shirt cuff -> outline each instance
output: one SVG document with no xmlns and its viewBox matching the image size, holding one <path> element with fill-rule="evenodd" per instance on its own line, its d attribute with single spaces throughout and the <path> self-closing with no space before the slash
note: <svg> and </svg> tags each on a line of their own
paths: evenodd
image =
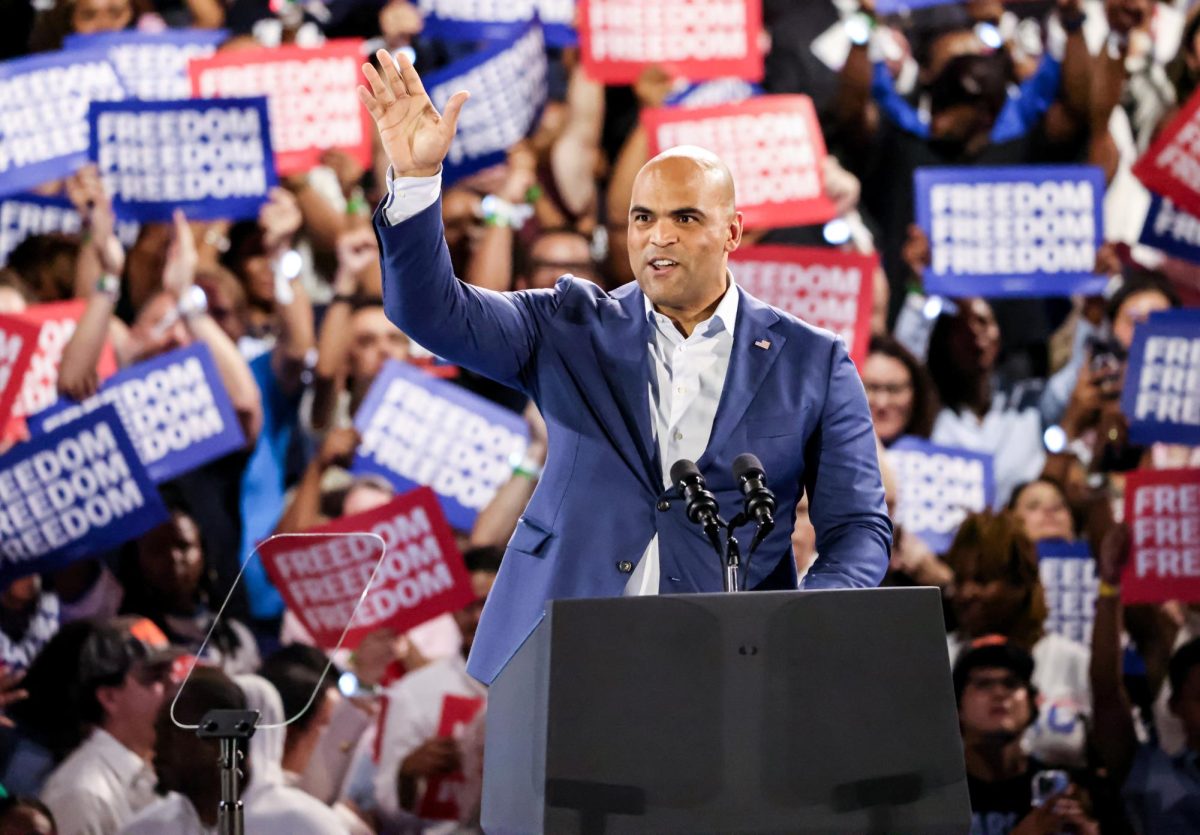
<svg viewBox="0 0 1200 835">
<path fill-rule="evenodd" d="M 388 225 L 397 225 L 414 216 L 436 203 L 441 191 L 441 169 L 436 174 L 425 177 L 394 177 L 392 167 L 389 166 L 386 174 L 388 194 L 383 206 L 383 216 Z"/>
</svg>

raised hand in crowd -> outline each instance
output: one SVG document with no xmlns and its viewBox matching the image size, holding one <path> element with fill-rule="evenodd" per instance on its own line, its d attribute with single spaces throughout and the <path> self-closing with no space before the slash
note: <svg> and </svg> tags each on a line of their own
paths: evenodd
<svg viewBox="0 0 1200 835">
<path fill-rule="evenodd" d="M 464 279 L 472 285 L 500 291 L 513 289 L 513 235 L 528 219 L 533 211 L 528 205 L 531 190 L 537 185 L 537 158 L 528 142 L 522 141 L 513 146 L 508 153 L 504 179 L 498 190 L 483 201 L 486 229 L 472 252 Z"/>
<path fill-rule="evenodd" d="M 455 92 L 447 102 L 444 114 L 439 114 L 425 90 L 420 78 L 409 59 L 403 53 L 394 59 L 386 50 L 380 50 L 375 54 L 382 71 L 369 64 L 363 64 L 363 72 L 370 84 L 370 89 L 359 86 L 358 95 L 376 123 L 383 149 L 396 177 L 431 176 L 437 174 L 455 135 L 458 117 L 470 94 L 465 91 Z"/>
<path fill-rule="evenodd" d="M 164 267 L 162 281 L 163 289 L 180 298 L 194 284 L 196 271 L 199 261 L 199 256 L 193 230 L 182 210 L 176 209 L 173 214 L 173 235 L 167 250 L 166 262 Z"/>
<path fill-rule="evenodd" d="M 378 19 L 380 32 L 389 50 L 394 51 L 406 46 L 410 46 L 414 38 L 422 32 L 424 22 L 420 11 L 416 5 L 404 0 L 391 0 L 380 9 Z"/>
<path fill-rule="evenodd" d="M 321 513 L 322 481 L 325 472 L 335 466 L 348 467 L 361 440 L 357 431 L 352 427 L 338 427 L 330 430 L 323 439 L 316 455 L 309 461 L 289 503 L 284 510 L 275 529 L 276 534 L 301 532 L 310 529 L 329 520 Z"/>
<path fill-rule="evenodd" d="M 515 467 L 512 475 L 497 491 L 478 515 L 470 536 L 470 547 L 498 546 L 503 547 L 511 536 L 537 484 L 548 453 L 548 436 L 545 421 L 532 400 L 527 405 L 523 413 L 529 432 L 529 439 L 523 461 Z"/>
<path fill-rule="evenodd" d="M 1077 788 L 1073 785 L 1065 791 L 1051 796 L 1041 805 L 1035 808 L 1012 829 L 1010 835 L 1058 835 L 1065 832 L 1070 832 L 1076 835 L 1099 835 L 1100 830 L 1096 821 L 1089 816 L 1077 797 Z"/>
<path fill-rule="evenodd" d="M 75 291 L 77 297 L 88 297 L 98 279 L 103 273 L 121 277 L 125 264 L 125 250 L 116 235 L 116 221 L 111 202 L 95 165 L 86 165 L 65 180 L 65 186 L 68 198 L 82 219 L 85 242 L 77 262 Z"/>
<path fill-rule="evenodd" d="M 348 199 L 352 197 L 354 189 L 359 186 L 366 171 L 366 167 L 352 154 L 340 148 L 332 148 L 323 152 L 320 158 L 320 162 L 334 173 L 343 196 Z"/>
<path fill-rule="evenodd" d="M 264 246 L 271 257 L 277 257 L 291 246 L 295 235 L 301 227 L 303 218 L 295 197 L 285 189 L 277 187 L 271 190 L 268 201 L 261 208 L 259 214 L 259 225 L 262 230 Z"/>
<path fill-rule="evenodd" d="M 452 772 L 458 769 L 461 763 L 461 755 L 457 741 L 449 737 L 432 737 L 424 742 L 407 756 L 400 765 L 399 778 L 424 778 Z"/>
</svg>

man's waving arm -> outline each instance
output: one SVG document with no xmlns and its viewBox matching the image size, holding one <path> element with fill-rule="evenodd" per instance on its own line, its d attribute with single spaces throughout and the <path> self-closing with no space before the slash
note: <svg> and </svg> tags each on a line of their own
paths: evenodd
<svg viewBox="0 0 1200 835">
<path fill-rule="evenodd" d="M 440 356 L 505 383 L 524 389 L 524 372 L 534 354 L 541 321 L 557 307 L 557 292 L 497 293 L 472 287 L 455 278 L 442 228 L 440 200 L 436 199 L 442 163 L 454 138 L 458 116 L 469 94 L 462 90 L 448 100 L 444 114 L 438 114 L 410 61 L 402 55 L 395 59 L 383 49 L 376 54 L 382 73 L 369 63 L 362 68 L 371 88 L 359 87 L 359 95 L 375 122 L 392 170 L 388 199 L 374 219 L 383 261 L 384 303 L 388 318 L 422 346 Z"/>
</svg>

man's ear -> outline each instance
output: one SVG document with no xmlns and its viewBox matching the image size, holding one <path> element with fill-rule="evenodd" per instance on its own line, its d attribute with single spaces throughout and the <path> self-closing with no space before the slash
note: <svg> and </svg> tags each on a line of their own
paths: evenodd
<svg viewBox="0 0 1200 835">
<path fill-rule="evenodd" d="M 119 686 L 102 686 L 96 688 L 95 693 L 96 700 L 105 715 L 110 715 L 116 712 L 117 692 L 120 688 Z"/>
<path fill-rule="evenodd" d="M 725 252 L 730 253 L 737 249 L 741 243 L 743 231 L 743 216 L 741 212 L 735 212 L 728 225 L 728 236 L 725 245 Z"/>
</svg>

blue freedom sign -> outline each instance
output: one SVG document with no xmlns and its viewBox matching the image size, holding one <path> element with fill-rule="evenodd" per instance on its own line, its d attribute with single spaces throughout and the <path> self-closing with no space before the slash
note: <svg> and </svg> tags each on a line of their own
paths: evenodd
<svg viewBox="0 0 1200 835">
<path fill-rule="evenodd" d="M 418 5 L 424 19 L 423 36 L 452 42 L 511 41 L 517 38 L 531 21 L 537 18 L 544 29 L 546 46 L 551 47 L 565 47 L 578 45 L 578 38 L 574 27 L 576 0 L 419 0 Z"/>
<path fill-rule="evenodd" d="M 443 163 L 443 181 L 448 183 L 504 161 L 510 147 L 529 133 L 539 117 L 547 97 L 547 62 L 541 27 L 535 23 L 524 26 L 521 34 L 513 40 L 497 43 L 431 74 L 423 81 L 434 105 L 442 112 L 453 93 L 464 89 L 472 94 L 458 120 L 456 136 Z"/>
<path fill-rule="evenodd" d="M 1200 264 L 1200 219 L 1175 205 L 1171 199 L 1152 194 L 1150 207 L 1139 239 L 1140 243 L 1163 251 L 1177 258 L 1194 263 Z"/>
<path fill-rule="evenodd" d="M 82 219 L 70 201 L 63 197 L 45 196 L 29 193 L 0 198 L 0 264 L 4 264 L 13 250 L 29 237 L 53 233 L 78 234 L 82 228 Z M 128 248 L 135 244 L 141 225 L 131 221 L 118 221 L 116 225 L 117 238 Z"/>
<path fill-rule="evenodd" d="M 947 551 L 959 526 L 969 512 L 980 512 L 990 507 L 996 497 L 992 456 L 964 449 L 938 445 L 917 437 L 906 436 L 897 440 L 886 452 L 897 473 L 900 489 L 897 518 L 907 534 L 916 534 L 936 553 L 941 554 Z"/>
<path fill-rule="evenodd" d="M 1130 440 L 1140 445 L 1160 442 L 1200 446 L 1200 309 L 1183 309 L 1153 313 L 1147 321 L 1136 326 L 1126 368 L 1120 408 L 1128 420 Z"/>
<path fill-rule="evenodd" d="M 106 52 L 130 98 L 148 101 L 183 99 L 191 98 L 191 86 L 187 70 L 188 60 L 211 56 L 228 37 L 228 31 L 221 29 L 171 29 L 161 32 L 151 33 L 128 30 L 81 35 L 68 35 L 64 41 L 64 49 L 101 49 Z"/>
<path fill-rule="evenodd" d="M 106 406 L 46 434 L 18 445 L 0 458 L 0 586 L 22 575 L 54 569 L 85 556 L 108 550 L 137 537 L 167 520 L 167 511 L 139 459 L 114 407 Z"/>
<path fill-rule="evenodd" d="M 276 180 L 265 97 L 240 99 L 196 99 L 188 101 L 143 102 L 133 101 L 93 105 L 90 115 L 91 135 L 90 158 L 96 162 L 118 216 L 146 222 L 168 222 L 177 207 L 193 220 L 255 218 Z"/>
<path fill-rule="evenodd" d="M 1044 589 L 1048 610 L 1045 629 L 1090 646 L 1092 627 L 1099 581 L 1095 571 L 1095 562 L 1086 541 L 1042 540 L 1037 543 L 1040 578 Z"/>
<path fill-rule="evenodd" d="M 120 100 L 127 94 L 104 49 L 85 49 L 41 54 L 0 62 L 0 196 L 18 194 L 49 181 L 67 177 L 88 161 L 88 110 L 91 103 Z"/>
<path fill-rule="evenodd" d="M 962 167 L 920 168 L 914 174 L 917 222 L 929 239 L 930 263 L 924 274 L 924 290 L 933 296 L 1038 297 L 1101 293 L 1108 277 L 1095 273 L 1096 256 L 1103 239 L 1104 174 L 1094 166 L 1010 166 L 989 168 Z"/>
<path fill-rule="evenodd" d="M 352 466 L 352 472 L 380 474 L 388 479 L 400 493 L 421 485 L 431 487 L 438 496 L 449 523 L 458 530 L 471 530 L 476 516 L 513 472 L 512 459 L 523 455 L 528 442 L 528 430 L 522 417 L 458 386 L 433 377 L 408 364 L 390 360 L 377 377 L 356 416 L 355 425 L 362 439 Z"/>
<path fill-rule="evenodd" d="M 122 370 L 105 380 L 96 394 L 81 402 L 63 399 L 29 418 L 30 432 L 36 436 L 50 431 L 108 405 L 115 407 L 142 463 L 155 483 L 172 479 L 245 446 L 245 441 L 237 417 L 208 347 L 201 342 L 188 347 L 167 353 Z"/>
</svg>

